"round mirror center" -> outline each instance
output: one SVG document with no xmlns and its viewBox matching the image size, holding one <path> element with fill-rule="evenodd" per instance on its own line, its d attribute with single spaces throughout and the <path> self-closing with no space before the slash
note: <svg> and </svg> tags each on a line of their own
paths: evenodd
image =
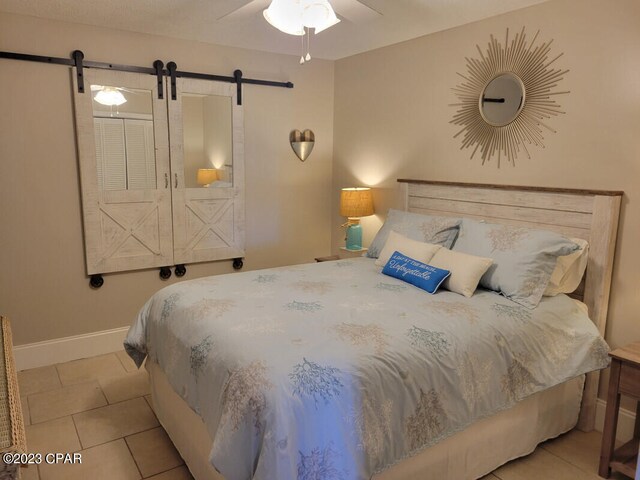
<svg viewBox="0 0 640 480">
<path fill-rule="evenodd" d="M 486 85 L 479 100 L 479 107 L 481 115 L 486 122 L 493 126 L 504 126 L 515 120 L 522 109 L 524 105 L 525 97 L 525 92 L 524 85 L 518 76 L 511 73 L 502 73 L 495 77 L 490 81 Z"/>
</svg>

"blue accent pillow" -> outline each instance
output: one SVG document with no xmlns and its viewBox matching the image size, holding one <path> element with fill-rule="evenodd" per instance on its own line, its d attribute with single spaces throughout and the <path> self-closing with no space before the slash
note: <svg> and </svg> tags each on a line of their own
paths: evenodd
<svg viewBox="0 0 640 480">
<path fill-rule="evenodd" d="M 394 277 L 411 284 L 426 291 L 431 294 L 435 293 L 446 278 L 450 276 L 450 271 L 441 269 L 428 265 L 406 256 L 395 250 L 382 270 L 383 274 Z"/>
</svg>

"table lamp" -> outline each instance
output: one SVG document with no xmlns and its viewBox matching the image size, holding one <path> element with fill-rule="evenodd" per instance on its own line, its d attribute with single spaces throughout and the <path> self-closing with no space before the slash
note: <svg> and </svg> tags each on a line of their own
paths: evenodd
<svg viewBox="0 0 640 480">
<path fill-rule="evenodd" d="M 362 250 L 362 228 L 360 224 L 360 217 L 368 216 L 374 214 L 371 189 L 366 187 L 357 187 L 355 188 L 345 188 L 341 190 L 340 207 L 340 215 L 348 218 L 348 221 L 342 226 L 346 226 L 346 249 L 351 250 Z"/>
<path fill-rule="evenodd" d="M 209 187 L 211 183 L 215 182 L 215 181 L 219 180 L 218 170 L 214 169 L 206 169 L 202 168 L 197 170 L 197 183 L 204 187 Z"/>
</svg>

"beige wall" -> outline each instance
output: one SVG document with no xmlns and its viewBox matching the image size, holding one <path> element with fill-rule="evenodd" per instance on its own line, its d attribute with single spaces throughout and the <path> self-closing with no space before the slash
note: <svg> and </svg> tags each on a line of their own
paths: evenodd
<svg viewBox="0 0 640 480">
<path fill-rule="evenodd" d="M 157 58 L 176 61 L 180 69 L 229 74 L 237 67 L 247 76 L 295 82 L 294 90 L 252 86 L 244 87 L 247 179 L 247 269 L 309 261 L 341 245 L 344 232 L 337 227 L 344 221 L 337 214 L 338 189 L 345 186 L 374 185 L 377 213 L 398 205 L 396 178 L 407 177 L 441 180 L 586 188 L 621 189 L 625 191 L 606 340 L 615 347 L 640 338 L 640 296 L 636 293 L 640 279 L 640 254 L 634 247 L 640 234 L 640 88 L 640 4 L 635 0 L 616 0 L 614 9 L 606 0 L 555 0 L 527 9 L 341 60 L 334 63 L 316 60 L 300 68 L 297 58 L 5 14 L 0 14 L 0 50 L 66 57 L 74 49 L 83 49 L 87 59 L 149 66 Z M 0 59 L 1 106 L 0 127 L 0 312 L 12 317 L 15 342 L 21 344 L 128 325 L 146 297 L 169 283 L 160 281 L 155 270 L 109 275 L 102 290 L 90 290 L 84 271 L 80 201 L 69 73 L 67 68 Z M 551 120 L 558 133 L 546 135 L 546 149 L 532 148 L 532 160 L 520 159 L 516 167 L 482 166 L 452 138 L 457 129 L 448 123 L 454 113 L 452 88 L 465 68 L 464 56 L 474 56 L 476 43 L 484 47 L 490 34 L 502 35 L 507 27 L 518 31 L 523 25 L 530 34 L 541 29 L 541 39 L 554 39 L 552 53 L 565 52 L 557 65 L 571 69 L 562 86 L 572 91 L 559 99 L 567 114 Z M 316 134 L 316 148 L 305 164 L 298 161 L 286 142 L 292 128 L 312 128 Z M 232 271 L 229 262 L 189 265 L 187 278 Z M 382 218 L 377 216 L 364 219 L 365 243 L 370 241 Z"/>
<path fill-rule="evenodd" d="M 85 272 L 70 74 L 66 67 L 0 59 L 0 223 L 0 313 L 10 316 L 16 345 L 129 325 L 146 298 L 169 282 L 160 281 L 157 270 L 108 275 L 101 290 L 90 290 Z M 294 57 L 217 46 L 5 14 L 0 14 L 0 50 L 51 56 L 66 57 L 75 49 L 83 50 L 87 60 L 151 66 L 154 60 L 176 61 L 179 69 L 229 75 L 239 67 L 246 77 L 293 81 L 295 89 L 244 86 L 245 119 L 247 251 L 245 269 L 312 261 L 314 256 L 330 253 L 331 207 L 327 192 L 331 191 L 333 116 L 333 62 L 315 60 L 301 68 Z M 289 147 L 288 134 L 294 129 L 312 128 L 316 134 L 316 149 L 303 165 Z M 187 278 L 232 271 L 231 261 L 188 266 Z"/>
<path fill-rule="evenodd" d="M 343 241 L 343 232 L 336 227 L 344 220 L 337 215 L 338 192 L 341 187 L 367 185 L 375 187 L 376 214 L 384 215 L 389 207 L 398 205 L 396 179 L 401 177 L 433 180 L 625 190 L 606 337 L 613 348 L 640 338 L 640 251 L 637 247 L 640 236 L 640 5 L 637 0 L 554 0 L 533 7 L 345 59 L 336 62 L 333 197 L 333 250 Z M 494 163 L 482 167 L 479 159 L 469 160 L 471 150 L 460 151 L 460 139 L 452 139 L 459 127 L 448 124 L 456 109 L 448 105 L 456 101 L 450 89 L 462 80 L 455 74 L 466 70 L 465 57 L 477 57 L 476 43 L 485 49 L 491 33 L 504 39 L 505 30 L 518 31 L 524 26 L 530 36 L 540 29 L 540 40 L 554 39 L 551 56 L 564 52 L 556 66 L 569 69 L 561 88 L 572 92 L 557 98 L 567 114 L 550 120 L 558 133 L 546 135 L 546 149 L 531 147 L 532 159 L 520 158 L 515 168 L 505 164 L 498 170 Z M 380 224 L 381 216 L 363 218 L 366 245 Z"/>
</svg>

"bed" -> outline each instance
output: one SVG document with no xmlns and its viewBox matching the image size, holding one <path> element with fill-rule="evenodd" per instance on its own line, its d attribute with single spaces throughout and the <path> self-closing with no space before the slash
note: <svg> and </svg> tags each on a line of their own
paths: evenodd
<svg viewBox="0 0 640 480">
<path fill-rule="evenodd" d="M 578 426 L 586 430 L 593 429 L 598 370 L 607 366 L 607 347 L 600 335 L 604 330 L 621 192 L 575 191 L 409 181 L 401 183 L 407 211 L 451 217 L 481 218 L 496 223 L 531 226 L 589 240 L 590 248 L 586 279 L 574 296 L 583 301 L 594 323 L 588 321 L 581 303 L 564 295 L 546 298 L 534 309 L 527 309 L 491 291 L 480 290 L 470 299 L 448 292 L 422 296 L 401 281 L 380 274 L 372 259 L 362 258 L 257 271 L 183 282 L 162 290 L 147 302 L 129 333 L 125 346 L 138 363 L 146 356 L 155 410 L 196 479 L 343 479 L 478 478 L 510 459 L 529 453 L 540 442 Z"/>
</svg>

